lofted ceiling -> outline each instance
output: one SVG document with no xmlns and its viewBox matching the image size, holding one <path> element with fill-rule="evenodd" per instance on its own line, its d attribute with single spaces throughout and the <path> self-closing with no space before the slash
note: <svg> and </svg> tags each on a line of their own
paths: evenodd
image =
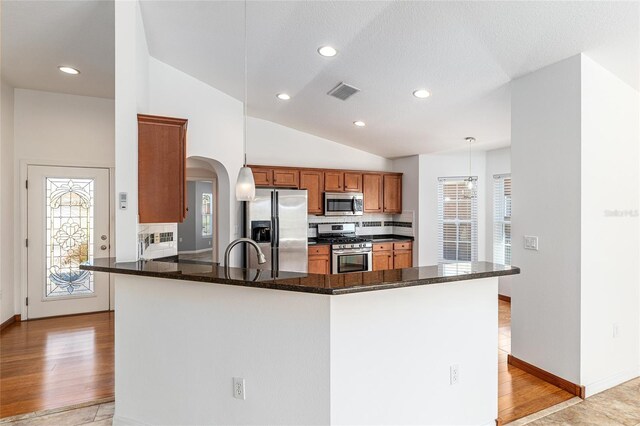
<svg viewBox="0 0 640 426">
<path fill-rule="evenodd" d="M 439 151 L 464 146 L 464 136 L 475 135 L 482 150 L 508 145 L 510 137 L 510 80 L 584 51 L 638 89 L 638 2 L 407 2 L 327 1 L 305 2 L 249 2 L 247 11 L 248 33 L 248 110 L 251 115 L 387 157 Z M 243 99 L 243 2 L 202 2 L 142 1 L 141 6 L 150 54 L 238 99 Z M 342 80 L 363 90 L 345 102 L 330 97 L 325 94 Z M 340 51 L 333 59 L 318 56 L 316 48 L 328 43 Z M 429 89 L 433 96 L 423 101 L 412 97 L 412 90 L 422 87 Z M 290 94 L 292 99 L 284 103 L 274 96 L 281 91 Z M 357 128 L 351 123 L 356 120 L 366 121 L 366 128 Z"/>
<path fill-rule="evenodd" d="M 478 150 L 508 146 L 510 137 L 510 80 L 583 51 L 634 87 L 639 88 L 640 1 L 618 2 L 507 1 L 503 2 L 397 1 L 251 1 L 247 2 L 248 114 L 387 157 L 463 148 L 465 136 L 476 136 Z M 47 1 L 2 0 L 2 77 L 14 86 L 57 92 L 113 98 L 114 94 L 114 1 L 110 0 Z M 172 1 L 142 0 L 141 7 L 150 54 L 241 101 L 244 97 L 244 3 L 240 1 Z M 325 94 L 342 80 L 362 90 L 345 102 Z M 315 49 L 328 43 L 340 51 L 333 59 L 319 56 Z M 60 73 L 56 66 L 64 64 L 80 68 L 81 75 L 73 77 Z M 433 92 L 431 98 L 420 100 L 412 96 L 412 90 L 424 87 Z M 283 91 L 293 97 L 284 103 L 274 96 Z M 357 119 L 366 122 L 365 128 L 357 128 L 351 123 Z"/>
<path fill-rule="evenodd" d="M 57 1 L 1 0 L 2 59 L 1 72 L 4 80 L 14 87 L 105 98 L 113 98 L 115 83 L 115 39 L 114 2 L 104 0 Z M 79 69 L 81 74 L 73 76 L 62 73 L 57 68 L 63 64 Z"/>
</svg>

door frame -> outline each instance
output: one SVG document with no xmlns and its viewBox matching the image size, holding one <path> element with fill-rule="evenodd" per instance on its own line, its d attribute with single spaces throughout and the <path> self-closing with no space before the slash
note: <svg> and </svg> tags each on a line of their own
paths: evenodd
<svg viewBox="0 0 640 426">
<path fill-rule="evenodd" d="M 109 239 L 111 243 L 109 249 L 109 258 L 115 251 L 115 169 L 114 165 L 97 162 L 56 161 L 37 159 L 20 159 L 19 166 L 18 182 L 14 182 L 14 188 L 20 188 L 14 196 L 18 198 L 17 208 L 14 209 L 14 216 L 19 222 L 19 238 L 14 242 L 15 246 L 20 248 L 18 259 L 14 259 L 14 269 L 20 273 L 14 278 L 14 282 L 20 282 L 16 292 L 20 307 L 21 320 L 28 320 L 28 310 L 26 304 L 26 299 L 28 292 L 28 253 L 25 242 L 28 237 L 28 191 L 25 184 L 27 179 L 29 166 L 60 167 L 93 168 L 107 169 L 109 174 Z M 113 276 L 109 273 L 109 309 L 114 310 L 114 287 Z M 15 267 L 16 260 L 20 265 Z"/>
</svg>

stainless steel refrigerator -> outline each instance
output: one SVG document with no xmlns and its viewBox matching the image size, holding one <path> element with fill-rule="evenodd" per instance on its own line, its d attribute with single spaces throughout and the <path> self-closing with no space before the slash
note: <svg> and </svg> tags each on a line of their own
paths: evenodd
<svg viewBox="0 0 640 426">
<path fill-rule="evenodd" d="M 249 268 L 270 269 L 276 274 L 280 271 L 297 272 L 307 272 L 308 239 L 307 234 L 307 190 L 256 189 L 255 201 L 245 203 L 246 235 L 257 242 L 267 259 L 267 263 L 259 266 L 254 248 L 247 245 L 245 259 Z"/>
</svg>

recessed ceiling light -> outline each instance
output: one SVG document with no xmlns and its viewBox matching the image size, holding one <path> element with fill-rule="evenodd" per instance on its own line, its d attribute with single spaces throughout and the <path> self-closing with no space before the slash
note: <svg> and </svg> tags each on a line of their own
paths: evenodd
<svg viewBox="0 0 640 426">
<path fill-rule="evenodd" d="M 278 99 L 283 100 L 289 100 L 290 98 L 290 96 L 288 94 L 284 93 L 280 93 L 276 95 Z"/>
<path fill-rule="evenodd" d="M 421 99 L 429 97 L 431 94 L 428 90 L 424 89 L 418 89 L 413 92 L 414 97 L 421 98 Z"/>
<path fill-rule="evenodd" d="M 323 47 L 318 48 L 318 53 L 323 56 L 326 57 L 332 57 L 336 55 L 338 51 L 334 48 L 330 46 L 321 46 Z"/>
<path fill-rule="evenodd" d="M 67 74 L 75 75 L 80 74 L 80 71 L 74 68 L 66 66 L 58 66 L 59 70 Z"/>
<path fill-rule="evenodd" d="M 365 127 L 366 125 L 363 121 L 357 120 L 359 121 L 354 121 L 353 124 L 358 127 Z"/>
</svg>

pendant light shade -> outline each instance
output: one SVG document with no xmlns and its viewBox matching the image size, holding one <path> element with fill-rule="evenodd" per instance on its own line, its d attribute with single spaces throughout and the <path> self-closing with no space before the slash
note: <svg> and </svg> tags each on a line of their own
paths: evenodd
<svg viewBox="0 0 640 426">
<path fill-rule="evenodd" d="M 236 186 L 236 197 L 237 201 L 253 201 L 255 198 L 255 183 L 252 171 L 250 167 L 247 167 L 246 154 L 246 149 L 247 145 L 246 141 L 247 137 L 247 1 L 245 0 L 244 3 L 244 91 L 243 114 L 243 141 L 244 161 L 243 166 L 239 171 Z"/>
<path fill-rule="evenodd" d="M 236 197 L 238 201 L 253 201 L 255 198 L 255 183 L 253 175 L 251 168 L 244 165 L 239 171 L 236 186 Z"/>
</svg>

